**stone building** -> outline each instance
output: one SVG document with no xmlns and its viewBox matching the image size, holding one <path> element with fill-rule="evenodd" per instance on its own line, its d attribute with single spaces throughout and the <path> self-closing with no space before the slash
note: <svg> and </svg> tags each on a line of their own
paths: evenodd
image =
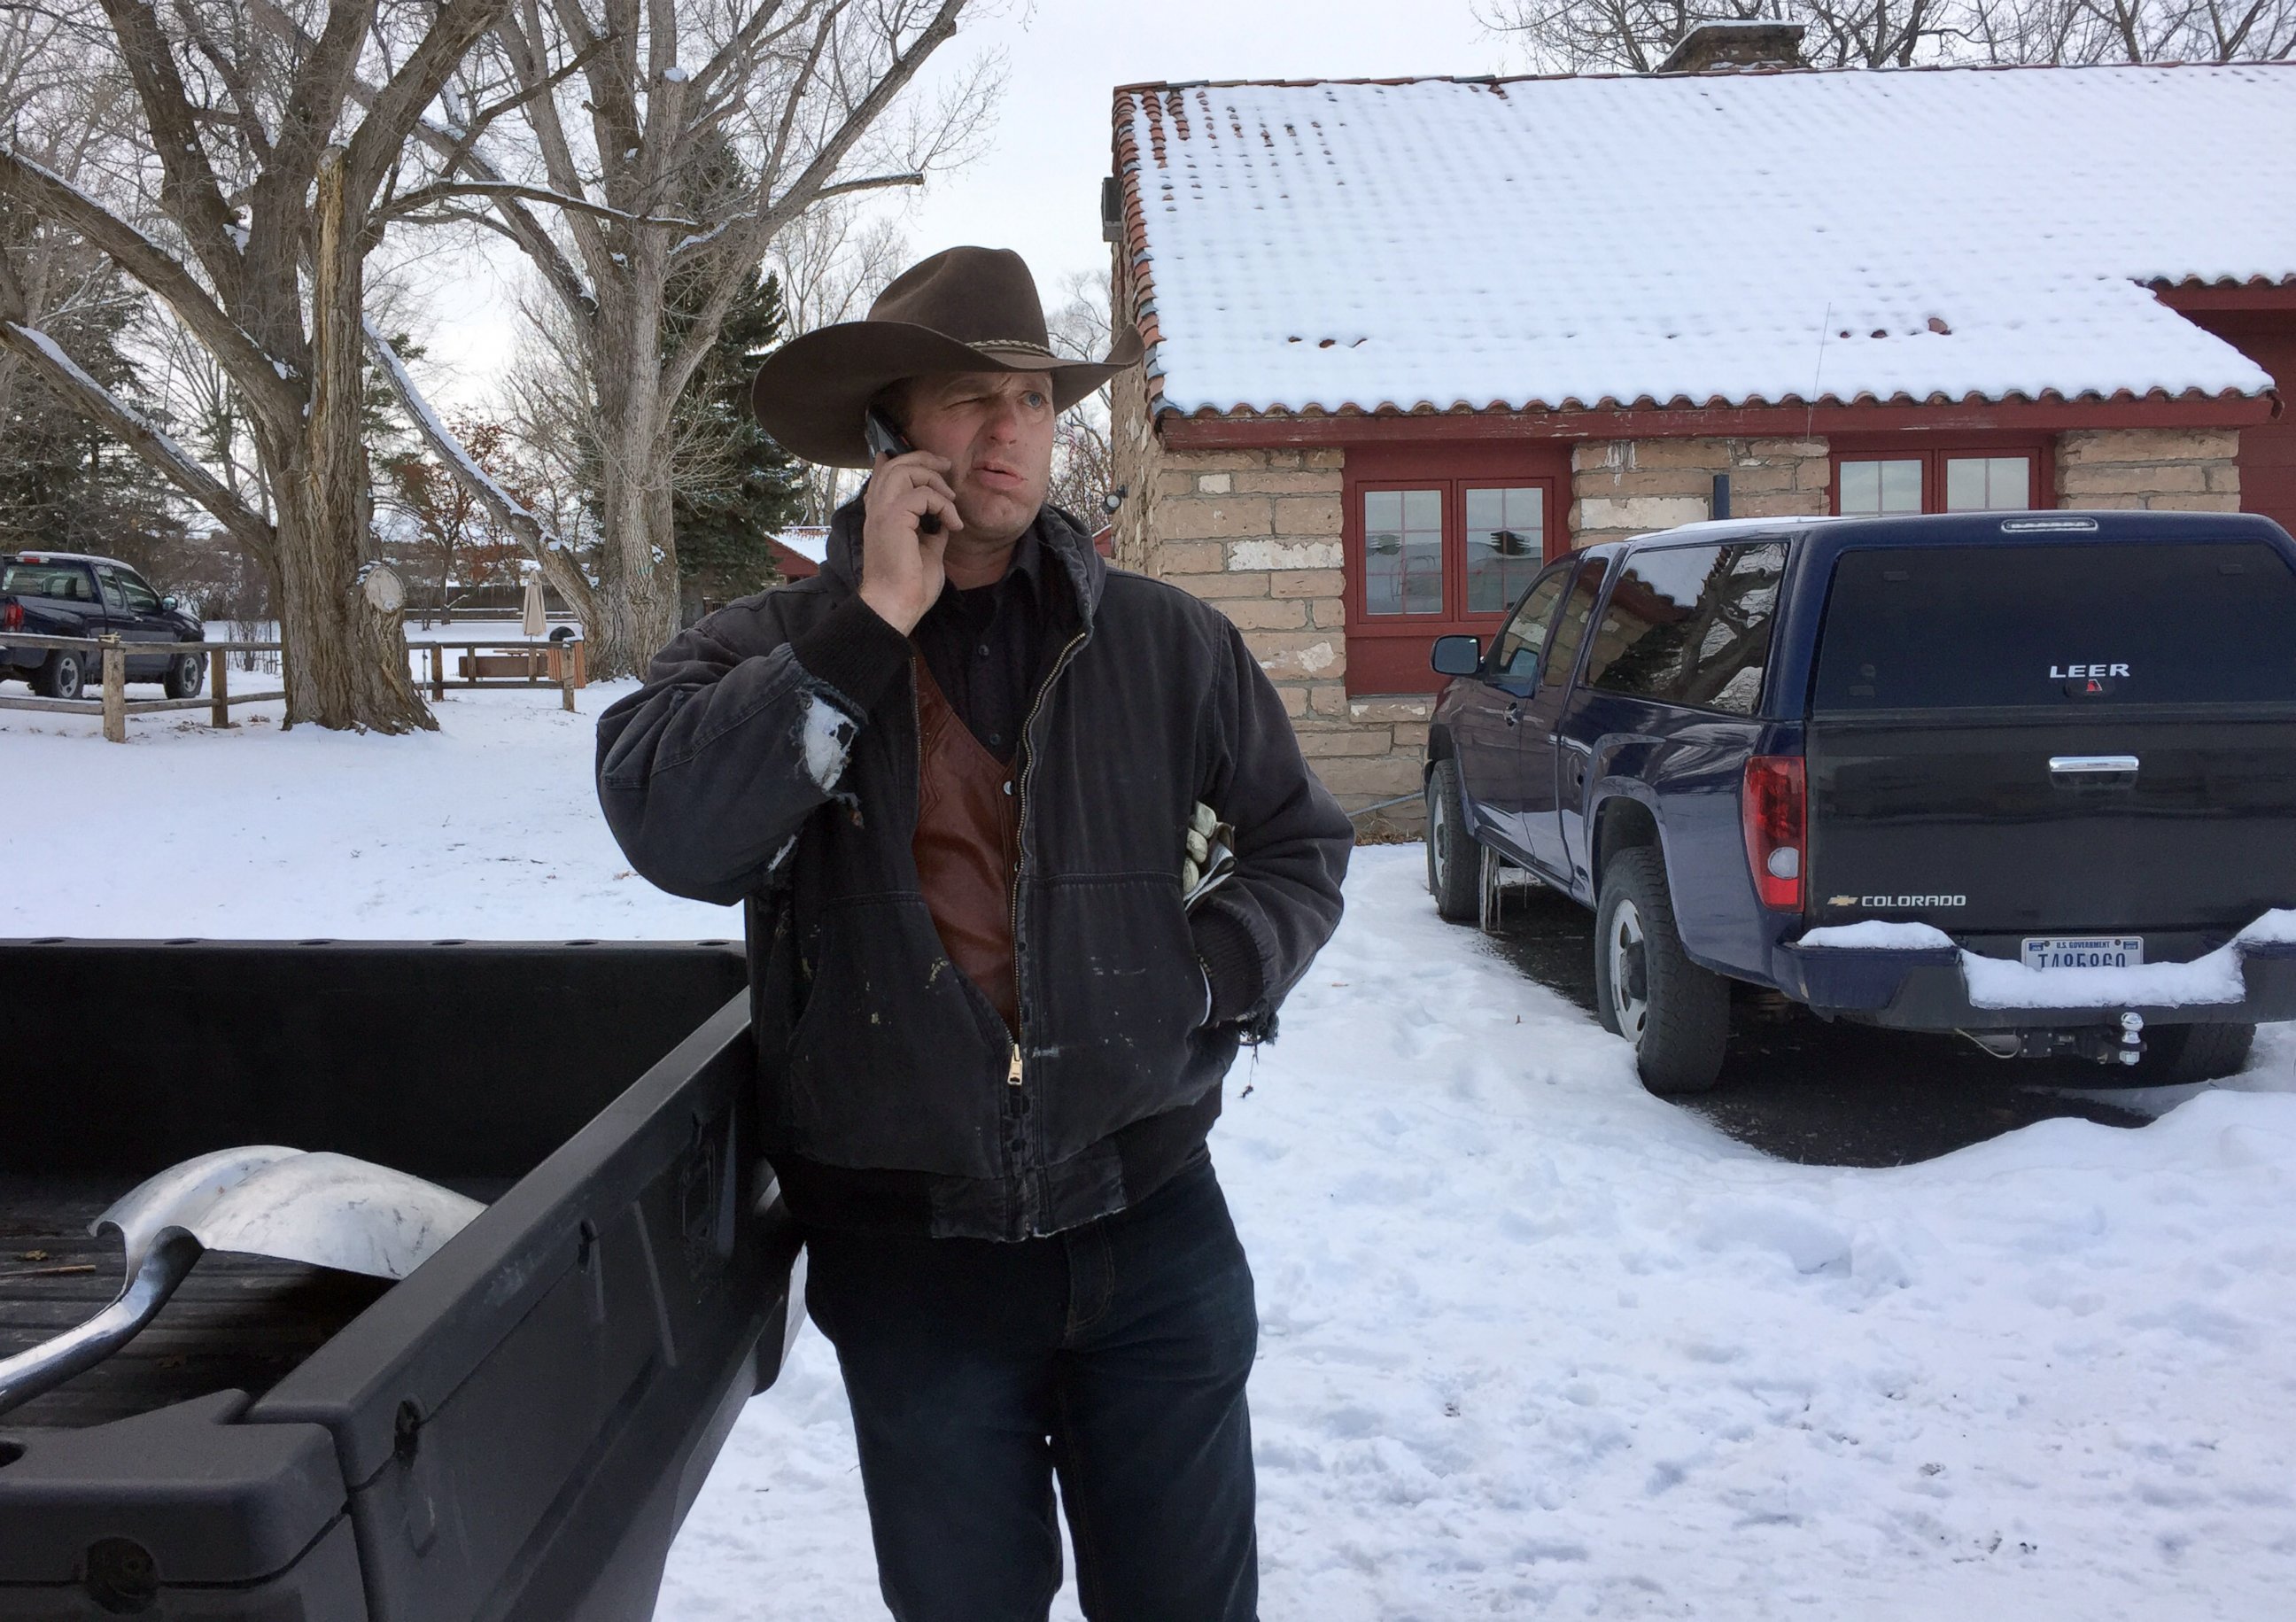
<svg viewBox="0 0 2296 1622">
<path fill-rule="evenodd" d="M 1537 569 L 1570 548 L 1704 518 L 2060 506 L 2256 509 L 2296 528 L 2296 430 L 2279 410 L 2296 373 L 2296 65 L 1823 72 L 1740 68 L 1724 53 L 1701 71 L 1625 77 L 1129 86 L 1114 95 L 1114 173 L 1103 193 L 1117 318 L 1139 324 L 1151 357 L 1116 397 L 1116 560 L 1216 601 L 1239 625 L 1281 690 L 1316 768 L 1351 808 L 1418 791 L 1438 635 L 1492 632 Z M 1415 826 L 1410 802 L 1384 815 Z"/>
</svg>

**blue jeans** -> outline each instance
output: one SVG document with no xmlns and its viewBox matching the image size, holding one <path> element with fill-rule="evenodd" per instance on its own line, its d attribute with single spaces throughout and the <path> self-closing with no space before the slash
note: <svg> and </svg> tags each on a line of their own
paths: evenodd
<svg viewBox="0 0 2296 1622">
<path fill-rule="evenodd" d="M 836 1348 L 853 1413 L 882 1593 L 898 1622 L 1042 1622 L 1062 1580 L 1062 1552 L 1052 1487 L 1056 1474 L 1077 1556 L 1079 1601 L 1092 1622 L 1251 1622 L 1258 1600 L 1254 1483 L 1245 1388 L 1258 1339 L 1251 1277 L 1209 1158 L 1201 1156 L 1140 1205 L 1063 1233 L 1021 1242 L 809 1233 L 807 1310 Z"/>
</svg>

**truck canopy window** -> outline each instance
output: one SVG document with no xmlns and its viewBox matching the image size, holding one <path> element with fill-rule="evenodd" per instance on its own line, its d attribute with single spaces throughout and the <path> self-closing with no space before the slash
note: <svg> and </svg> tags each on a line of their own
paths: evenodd
<svg viewBox="0 0 2296 1622">
<path fill-rule="evenodd" d="M 1835 565 L 1819 647 L 1813 708 L 1823 712 L 1882 709 L 2296 700 L 2296 571 L 2267 541 L 1990 545 L 1845 551 Z"/>
<path fill-rule="evenodd" d="M 1762 543 L 1669 548 L 1636 553 L 1630 558 L 1602 614 L 1588 665 L 1587 684 L 1598 689 L 1740 715 L 1751 715 L 1758 704 L 1786 553 L 1784 543 Z"/>
<path fill-rule="evenodd" d="M 42 597 L 93 603 L 96 596 L 86 565 L 78 563 L 32 563 L 12 562 L 0 569 L 0 594 Z"/>
</svg>

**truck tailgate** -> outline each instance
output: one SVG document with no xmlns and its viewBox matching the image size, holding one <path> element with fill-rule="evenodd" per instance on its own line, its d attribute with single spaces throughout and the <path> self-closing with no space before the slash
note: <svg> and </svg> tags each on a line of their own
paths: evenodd
<svg viewBox="0 0 2296 1622">
<path fill-rule="evenodd" d="M 1868 717 L 1814 722 L 1808 735 L 1810 906 L 1817 922 L 1872 916 L 1928 922 L 1957 935 L 2036 933 L 2228 934 L 2269 908 L 2296 904 L 2296 707 L 2228 708 L 2120 718 Z"/>
<path fill-rule="evenodd" d="M 2073 514 L 2006 519 L 1999 542 L 1845 549 L 1831 579 L 1810 702 L 1808 907 L 1816 923 L 1872 916 L 1931 922 L 1979 949 L 2013 956 L 2016 935 L 2144 934 L 2147 958 L 2193 956 L 2269 908 L 2296 904 L 2296 575 L 2284 541 L 2182 531 L 2153 539 L 2120 527 L 2106 539 L 2061 534 L 2095 523 Z"/>
</svg>

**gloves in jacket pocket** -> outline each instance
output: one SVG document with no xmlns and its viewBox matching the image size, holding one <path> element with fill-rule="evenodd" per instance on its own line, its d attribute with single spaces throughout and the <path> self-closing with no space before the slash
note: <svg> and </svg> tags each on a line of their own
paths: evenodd
<svg viewBox="0 0 2296 1622">
<path fill-rule="evenodd" d="M 1234 831 L 1232 826 L 1219 820 L 1216 812 L 1201 800 L 1193 806 L 1191 821 L 1185 831 L 1181 883 L 1185 906 L 1191 910 L 1202 899 L 1234 875 L 1237 864 L 1234 850 Z"/>
</svg>

